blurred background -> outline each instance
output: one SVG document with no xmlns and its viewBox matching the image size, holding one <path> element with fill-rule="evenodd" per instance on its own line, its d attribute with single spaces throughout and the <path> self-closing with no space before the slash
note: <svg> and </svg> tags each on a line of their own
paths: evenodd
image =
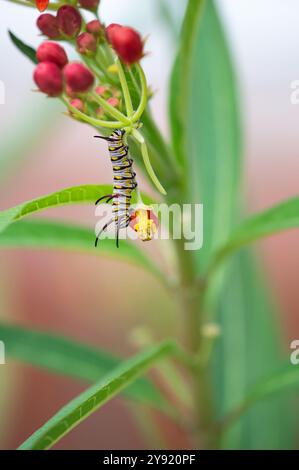
<svg viewBox="0 0 299 470">
<path fill-rule="evenodd" d="M 0 280 L 0 318 L 14 323 L 64 334 L 120 355 L 127 355 L 136 349 L 130 332 L 144 326 L 159 332 L 160 337 L 170 334 L 179 334 L 182 327 L 172 300 L 149 275 L 136 268 L 102 258 L 83 254 L 11 249 L 1 251 Z M 244 133 L 245 168 L 243 176 L 246 190 L 244 195 L 249 212 L 260 210 L 298 193 L 299 158 L 297 141 L 299 121 L 299 105 L 291 105 L 291 82 L 299 79 L 299 41 L 298 28 L 299 6 L 297 0 L 218 0 L 218 5 L 231 48 L 239 81 Z M 92 128 L 71 121 L 62 114 L 62 109 L 55 101 L 33 91 L 32 66 L 9 41 L 7 29 L 11 30 L 26 42 L 36 47 L 41 41 L 35 23 L 38 12 L 0 0 L 1 25 L 0 30 L 1 58 L 0 79 L 5 85 L 5 104 L 0 105 L 0 192 L 1 210 L 41 195 L 74 185 L 108 183 L 112 177 L 105 147 L 94 141 Z M 60 407 L 86 387 L 71 380 L 9 361 L 5 366 L 0 366 L 0 449 L 15 448 Z M 139 0 L 101 0 L 100 15 L 104 23 L 118 22 L 134 26 L 149 38 L 146 49 L 151 52 L 144 62 L 149 81 L 156 92 L 152 105 L 155 117 L 163 131 L 167 136 L 167 83 L 176 46 L 176 38 L 185 5 L 185 0 L 143 0 L 141 8 Z M 273 291 L 281 313 L 280 323 L 286 352 L 292 339 L 299 338 L 299 293 L 297 285 L 299 255 L 297 230 L 268 238 L 257 247 L 265 269 L 267 283 Z M 116 399 L 82 424 L 61 442 L 56 448 L 82 449 L 145 448 L 147 444 L 126 403 Z M 94 226 L 94 208 L 89 206 L 52 209 L 39 215 Z M 169 448 L 190 447 L 190 443 L 180 430 L 170 423 L 160 421 L 166 436 L 165 446 Z M 116 297 L 112 280 L 116 272 L 123 281 Z M 166 5 L 171 5 L 172 18 L 165 18 Z"/>
</svg>

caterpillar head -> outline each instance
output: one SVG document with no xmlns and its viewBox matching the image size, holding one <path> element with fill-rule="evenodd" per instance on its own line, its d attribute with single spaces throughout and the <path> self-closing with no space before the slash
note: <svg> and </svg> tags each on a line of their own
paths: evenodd
<svg viewBox="0 0 299 470">
<path fill-rule="evenodd" d="M 138 234 L 138 238 L 143 241 L 148 241 L 152 240 L 154 236 L 157 231 L 158 225 L 158 219 L 151 209 L 147 207 L 142 207 L 137 209 L 132 213 L 130 225 L 133 229 Z"/>
</svg>

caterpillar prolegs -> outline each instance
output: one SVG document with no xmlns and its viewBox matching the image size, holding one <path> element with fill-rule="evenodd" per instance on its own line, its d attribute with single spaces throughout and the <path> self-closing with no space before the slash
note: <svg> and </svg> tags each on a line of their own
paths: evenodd
<svg viewBox="0 0 299 470">
<path fill-rule="evenodd" d="M 131 209 L 131 203 L 132 193 L 138 186 L 135 178 L 136 174 L 133 170 L 133 161 L 129 156 L 129 149 L 124 140 L 125 134 L 125 130 L 116 130 L 108 137 L 95 136 L 107 141 L 111 161 L 113 170 L 113 192 L 98 199 L 95 204 L 105 200 L 108 202 L 113 201 L 112 217 L 103 227 L 96 238 L 95 245 L 96 247 L 102 233 L 114 222 L 116 229 L 116 246 L 119 247 L 119 234 L 120 230 L 128 227 L 132 221 L 134 230 L 138 233 L 140 239 L 144 241 L 151 240 L 156 230 L 157 221 L 151 217 L 151 210 L 148 208 L 140 208 L 135 211 Z"/>
</svg>

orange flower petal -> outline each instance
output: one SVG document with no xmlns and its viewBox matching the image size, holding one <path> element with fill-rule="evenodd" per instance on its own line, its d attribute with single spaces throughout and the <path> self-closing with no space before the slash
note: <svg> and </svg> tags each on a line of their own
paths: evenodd
<svg viewBox="0 0 299 470">
<path fill-rule="evenodd" d="M 41 12 L 45 11 L 48 6 L 49 2 L 49 0 L 36 0 L 36 5 L 39 11 Z"/>
</svg>

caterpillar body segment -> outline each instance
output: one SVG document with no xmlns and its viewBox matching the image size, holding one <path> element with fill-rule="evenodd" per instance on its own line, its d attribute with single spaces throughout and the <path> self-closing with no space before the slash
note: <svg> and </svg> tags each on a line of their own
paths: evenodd
<svg viewBox="0 0 299 470">
<path fill-rule="evenodd" d="M 114 222 L 116 229 L 116 244 L 119 248 L 119 231 L 128 227 L 131 220 L 130 208 L 131 204 L 132 193 L 137 187 L 136 174 L 133 170 L 133 160 L 128 156 L 129 148 L 124 142 L 125 130 L 116 130 L 108 137 L 95 136 L 107 141 L 111 161 L 113 170 L 113 193 L 102 197 L 96 201 L 96 204 L 106 199 L 106 202 L 113 201 L 112 206 L 112 219 L 105 225 L 97 236 L 95 246 L 97 246 L 101 234 Z"/>
</svg>

